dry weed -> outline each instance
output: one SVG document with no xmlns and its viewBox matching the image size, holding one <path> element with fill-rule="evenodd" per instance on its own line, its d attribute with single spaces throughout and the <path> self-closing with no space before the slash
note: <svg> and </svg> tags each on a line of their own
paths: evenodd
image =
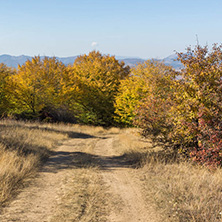
<svg viewBox="0 0 222 222">
<path fill-rule="evenodd" d="M 42 161 L 50 155 L 50 151 L 54 149 L 57 143 L 61 140 L 67 138 L 67 134 L 63 133 L 41 129 L 37 123 L 35 124 L 13 121 L 2 120 L 0 123 L 0 182 L 0 208 L 4 205 L 21 185 L 26 181 L 26 179 L 34 175 L 40 165 Z"/>
<path fill-rule="evenodd" d="M 129 130 L 119 135 L 121 143 L 125 148 L 125 155 L 130 161 L 140 167 L 138 170 L 138 174 L 143 182 L 144 194 L 147 198 L 147 202 L 155 206 L 157 212 L 160 212 L 163 217 L 162 221 L 189 222 L 187 221 L 200 222 L 222 222 L 222 169 L 220 168 L 213 172 L 204 167 L 196 166 L 189 162 L 187 162 L 182 159 L 174 152 L 166 151 L 159 146 L 155 147 L 150 141 L 141 139 L 135 131 Z"/>
<path fill-rule="evenodd" d="M 158 210 L 162 211 L 162 214 L 165 215 L 165 221 L 196 221 L 200 222 L 205 221 L 212 222 L 221 221 L 222 205 L 222 171 L 219 169 L 213 173 L 206 169 L 194 166 L 189 163 L 168 163 L 166 164 L 158 162 L 147 164 L 144 169 L 144 183 L 146 192 L 148 199 L 153 201 L 156 205 Z"/>
<path fill-rule="evenodd" d="M 158 149 L 148 149 L 146 150 L 136 147 L 127 151 L 126 154 L 131 161 L 137 164 L 137 166 L 144 166 L 137 171 L 141 176 L 141 180 L 144 181 L 144 193 L 147 197 L 147 201 L 150 202 L 156 206 L 156 210 L 160 212 L 163 217 L 163 221 L 198 222 L 221 222 L 222 210 L 222 169 L 218 169 L 214 172 L 210 171 L 204 167 L 195 166 L 189 162 L 180 159 L 177 154 Z"/>
</svg>

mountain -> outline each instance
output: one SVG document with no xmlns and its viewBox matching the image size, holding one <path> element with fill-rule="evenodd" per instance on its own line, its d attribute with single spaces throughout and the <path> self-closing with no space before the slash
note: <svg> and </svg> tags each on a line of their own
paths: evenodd
<svg viewBox="0 0 222 222">
<path fill-rule="evenodd" d="M 132 67 L 138 64 L 138 63 L 142 63 L 146 61 L 146 60 L 138 58 L 125 58 L 123 59 L 119 59 L 119 61 L 122 61 L 127 65 L 131 67 Z"/>
<path fill-rule="evenodd" d="M 16 67 L 19 65 L 23 65 L 27 60 L 31 60 L 32 58 L 31 56 L 27 56 L 23 55 L 19 56 L 14 56 L 3 54 L 5 55 L 0 55 L 0 63 L 3 63 L 10 67 L 18 68 Z M 73 63 L 77 57 L 78 56 L 75 56 L 71 57 L 55 57 L 66 65 L 70 64 L 74 64 Z M 41 56 L 41 58 L 44 58 L 44 56 Z"/>
<path fill-rule="evenodd" d="M 3 54 L 4 55 L 0 55 L 0 63 L 3 63 L 10 67 L 12 67 L 17 68 L 18 64 L 22 64 L 21 65 L 25 63 L 25 61 L 31 58 L 30 56 L 20 55 L 22 56 L 14 56 Z"/>
<path fill-rule="evenodd" d="M 75 60 L 78 56 L 74 56 L 72 57 L 56 57 L 57 59 L 66 65 L 73 64 Z"/>
<path fill-rule="evenodd" d="M 173 67 L 174 69 L 179 70 L 183 67 L 183 66 L 180 61 L 177 60 L 177 55 L 175 54 L 173 54 L 163 59 L 163 61 L 165 65 L 169 65 Z"/>
<path fill-rule="evenodd" d="M 23 64 L 29 59 L 29 60 L 33 57 L 24 55 L 18 56 L 14 56 L 3 54 L 5 55 L 0 55 L 0 63 L 3 63 L 10 67 L 12 67 L 17 68 L 18 64 L 22 65 Z M 159 61 L 163 61 L 166 65 L 170 65 L 174 67 L 177 71 L 178 70 L 182 68 L 182 64 L 178 61 L 176 60 L 178 55 L 174 54 L 167 57 Z M 139 58 L 120 57 L 116 57 L 119 61 L 123 61 L 125 64 L 130 66 L 131 67 L 132 67 L 139 63 L 142 63 L 147 60 Z M 55 57 L 60 61 L 62 62 L 66 65 L 71 64 L 74 64 L 73 63 L 77 57 L 78 56 L 74 56 L 70 57 Z M 42 59 L 45 56 L 41 56 Z"/>
</svg>

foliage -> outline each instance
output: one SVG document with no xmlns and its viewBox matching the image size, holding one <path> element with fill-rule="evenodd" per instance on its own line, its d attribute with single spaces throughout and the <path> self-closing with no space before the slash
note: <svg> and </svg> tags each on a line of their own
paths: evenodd
<svg viewBox="0 0 222 222">
<path fill-rule="evenodd" d="M 8 114 L 13 107 L 13 105 L 11 101 L 11 96 L 9 92 L 9 80 L 11 76 L 15 74 L 15 71 L 12 69 L 3 64 L 0 64 L 0 116 L 2 117 Z"/>
<path fill-rule="evenodd" d="M 139 104 L 142 98 L 144 98 L 146 94 L 147 88 L 145 81 L 143 76 L 139 76 L 131 75 L 130 77 L 122 81 L 121 82 L 119 89 L 119 91 L 116 97 L 115 104 L 115 112 L 117 115 L 114 119 L 119 123 L 128 126 L 132 126 L 133 124 L 133 120 L 135 116 L 134 112 L 136 108 Z"/>
<path fill-rule="evenodd" d="M 181 73 L 182 80 L 175 83 L 177 90 L 175 96 L 175 105 L 172 110 L 172 119 L 174 126 L 174 133 L 172 136 L 173 143 L 182 145 L 181 151 L 189 154 L 196 161 L 212 166 L 221 165 L 222 161 L 222 137 L 221 133 L 222 129 L 222 52 L 222 46 L 214 45 L 211 51 L 209 51 L 207 46 L 204 47 L 198 46 L 193 50 L 189 47 L 186 54 L 178 54 L 179 60 L 183 63 L 184 67 Z"/>
<path fill-rule="evenodd" d="M 12 114 L 27 119 L 37 118 L 46 121 L 61 121 L 74 122 L 79 121 L 83 123 L 109 126 L 117 123 L 127 126 L 135 125 L 141 127 L 145 136 L 152 135 L 159 138 L 163 138 L 172 144 L 175 149 L 199 163 L 215 167 L 222 164 L 222 46 L 214 45 L 212 50 L 198 45 L 194 49 L 188 48 L 186 53 L 178 53 L 178 57 L 184 67 L 179 74 L 170 67 L 152 59 L 131 69 L 131 74 L 128 66 L 116 60 L 114 56 L 103 55 L 99 52 L 93 51 L 86 55 L 79 56 L 72 66 L 67 67 L 55 58 L 47 58 L 34 57 L 16 70 L 9 69 L 4 64 L 0 64 L 0 116 Z M 175 77 L 180 74 L 180 78 Z"/>
<path fill-rule="evenodd" d="M 78 115 L 83 122 L 96 124 L 109 125 L 113 124 L 114 112 L 114 100 L 118 90 L 121 80 L 125 79 L 129 74 L 129 67 L 122 62 L 117 61 L 114 56 L 104 55 L 96 51 L 92 51 L 87 55 L 79 56 L 75 61 L 72 67 L 69 67 L 69 95 L 66 96 L 70 98 L 72 107 Z"/>
<path fill-rule="evenodd" d="M 64 106 L 63 98 L 65 85 L 64 78 L 66 71 L 65 66 L 55 58 L 46 58 L 42 59 L 39 57 L 34 57 L 31 61 L 29 60 L 23 65 L 18 67 L 17 74 L 11 77 L 11 81 L 13 86 L 10 93 L 14 96 L 14 103 L 16 104 L 17 112 L 26 114 L 25 113 L 29 114 L 32 118 L 38 115 L 41 110 L 47 108 L 45 107 L 57 108 L 63 105 Z"/>
<path fill-rule="evenodd" d="M 173 103 L 172 100 L 172 95 L 173 91 L 172 87 L 175 77 L 176 73 L 172 68 L 161 63 L 155 62 L 155 72 L 151 71 L 150 72 L 149 78 L 147 78 L 147 85 L 149 85 L 149 92 L 146 96 L 146 98 L 142 100 L 142 102 L 136 111 L 136 117 L 134 123 L 139 126 L 143 129 L 143 135 L 146 136 L 151 135 L 158 136 L 162 136 L 166 139 L 168 134 L 171 129 L 171 122 L 169 121 L 168 114 L 171 107 Z"/>
<path fill-rule="evenodd" d="M 169 120 L 169 111 L 171 107 L 172 103 L 170 99 L 166 99 L 161 97 L 161 95 L 152 95 L 143 100 L 143 102 L 138 108 L 136 111 L 136 116 L 134 122 L 135 125 L 140 127 L 143 131 L 142 132 L 143 136 L 147 137 L 148 136 L 153 136 L 153 139 L 159 136 L 166 141 L 168 138 L 169 133 L 172 129 L 172 125 L 170 121 Z"/>
<path fill-rule="evenodd" d="M 169 98 L 170 85 L 172 80 L 174 77 L 174 73 L 171 67 L 166 66 L 162 63 L 153 60 L 149 60 L 142 64 L 138 64 L 131 72 L 132 74 L 129 79 L 122 81 L 119 93 L 116 99 L 116 112 L 118 115 L 117 119 L 118 121 L 128 125 L 132 125 L 133 123 L 143 128 L 146 133 L 151 132 L 149 131 L 157 130 L 157 126 L 154 128 L 154 123 L 158 125 L 157 120 L 153 118 L 157 110 L 160 111 L 160 107 L 165 100 Z M 160 112 L 164 113 L 164 109 Z M 159 107 L 156 105 L 159 104 Z M 156 111 L 153 109 L 157 109 Z"/>
<path fill-rule="evenodd" d="M 202 164 L 205 164 L 210 166 L 213 167 L 222 165 L 222 122 L 221 113 L 219 114 L 218 110 L 211 110 L 213 109 L 208 110 L 204 107 L 201 107 L 199 113 L 198 117 L 199 115 L 198 123 L 195 127 L 191 132 L 198 132 L 197 136 L 198 140 L 198 146 L 194 147 L 195 148 L 191 150 L 190 155 L 194 161 L 196 161 Z"/>
<path fill-rule="evenodd" d="M 202 47 L 198 45 L 194 49 L 188 48 L 186 53 L 178 53 L 178 57 L 184 67 L 179 74 L 181 78 L 174 78 L 178 74 L 169 67 L 154 61 L 148 61 L 135 67 L 132 71 L 132 75 L 129 79 L 122 81 L 119 93 L 116 99 L 116 112 L 118 115 L 119 121 L 129 125 L 133 123 L 143 129 L 144 136 L 153 135 L 154 137 L 162 138 L 171 143 L 175 149 L 199 163 L 213 167 L 222 165 L 222 61 L 222 46 L 214 45 L 210 52 L 207 47 Z"/>
<path fill-rule="evenodd" d="M 122 62 L 121 63 L 112 56 L 99 54 L 101 53 L 94 51 L 87 55 L 79 56 L 72 66 L 67 67 L 55 58 L 46 58 L 35 57 L 27 61 L 23 66 L 18 66 L 18 70 L 12 75 L 10 74 L 11 70 L 2 64 L 0 68 L 1 79 L 0 92 L 1 100 L 0 109 L 1 115 L 5 113 L 9 114 L 9 106 L 13 115 L 18 118 L 27 119 L 38 119 L 46 121 L 63 121 L 74 122 L 79 121 L 85 123 L 108 125 L 114 124 L 114 99 L 117 93 L 121 81 L 129 75 L 129 67 Z"/>
</svg>

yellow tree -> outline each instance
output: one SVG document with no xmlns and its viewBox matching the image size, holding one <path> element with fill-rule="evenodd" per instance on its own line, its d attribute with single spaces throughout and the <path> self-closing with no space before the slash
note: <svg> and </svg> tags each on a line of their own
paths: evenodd
<svg viewBox="0 0 222 222">
<path fill-rule="evenodd" d="M 12 92 L 16 104 L 21 113 L 23 111 L 31 112 L 35 115 L 36 114 L 45 107 L 56 107 L 62 104 L 64 85 L 65 87 L 64 79 L 63 77 L 66 73 L 66 67 L 60 62 L 55 58 L 46 58 L 42 59 L 38 56 L 33 58 L 29 60 L 23 65 L 18 67 L 18 71 L 16 75 L 12 76 L 12 81 L 14 85 Z"/>
<path fill-rule="evenodd" d="M 132 126 L 135 115 L 135 111 L 136 109 L 144 98 L 147 93 L 148 89 L 148 85 L 146 85 L 146 83 L 143 77 L 133 75 L 128 78 L 124 80 L 121 81 L 121 85 L 120 85 L 118 94 L 117 94 L 115 102 L 115 112 L 116 114 L 115 119 L 118 123 L 123 124 L 128 126 Z"/>
<path fill-rule="evenodd" d="M 118 90 L 121 80 L 125 79 L 129 74 L 129 66 L 125 67 L 125 63 L 121 63 L 113 57 L 115 56 L 103 55 L 99 52 L 93 51 L 87 55 L 79 56 L 75 61 L 72 67 L 69 67 L 70 95 L 74 96 L 73 97 L 73 101 L 76 108 L 76 101 L 82 110 L 80 113 L 82 119 L 86 122 L 91 122 L 95 124 L 100 124 L 109 125 L 113 123 L 114 111 L 114 100 Z"/>
<path fill-rule="evenodd" d="M 13 107 L 13 104 L 11 100 L 11 95 L 9 90 L 10 86 L 10 77 L 15 74 L 15 70 L 12 69 L 6 66 L 5 64 L 1 63 L 0 66 L 0 116 L 7 115 Z"/>
<path fill-rule="evenodd" d="M 132 125 L 137 111 L 140 106 L 144 104 L 144 100 L 146 99 L 146 102 L 152 97 L 159 95 L 161 95 L 161 98 L 167 97 L 167 93 L 170 89 L 170 85 L 173 78 L 175 74 L 171 67 L 165 66 L 164 64 L 154 60 L 148 60 L 142 64 L 139 64 L 131 70 L 131 76 L 127 79 L 122 81 L 119 92 L 116 98 L 116 102 L 115 106 L 116 108 L 116 112 L 118 116 L 116 117 L 117 121 L 127 125 Z"/>
</svg>

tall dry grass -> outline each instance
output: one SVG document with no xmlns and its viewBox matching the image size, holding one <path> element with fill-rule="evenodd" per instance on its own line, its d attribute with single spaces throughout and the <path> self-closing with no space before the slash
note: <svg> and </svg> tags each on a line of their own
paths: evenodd
<svg viewBox="0 0 222 222">
<path fill-rule="evenodd" d="M 210 172 L 207 168 L 194 166 L 189 163 L 166 163 L 150 162 L 144 166 L 144 183 L 145 191 L 148 200 L 150 200 L 156 205 L 156 209 L 163 215 L 163 221 L 179 221 L 183 222 L 187 221 L 202 222 L 204 221 L 209 222 L 220 222 L 222 214 L 222 170 L 220 169 L 214 172 Z"/>
<path fill-rule="evenodd" d="M 148 202 L 155 206 L 157 212 L 159 212 L 162 216 L 162 221 L 189 222 L 222 222 L 222 169 L 219 168 L 213 172 L 204 166 L 200 167 L 184 160 L 174 153 L 169 151 L 166 151 L 159 146 L 153 145 L 149 139 L 146 143 L 141 143 L 142 138 L 134 133 L 134 137 L 125 139 L 125 141 L 123 136 L 122 140 L 126 147 L 125 154 L 129 159 L 131 161 L 135 163 L 138 168 L 138 174 L 143 182 L 144 194 Z"/>
<path fill-rule="evenodd" d="M 33 176 L 42 162 L 49 156 L 51 151 L 55 148 L 57 143 L 61 140 L 65 139 L 69 136 L 64 132 L 60 131 L 60 128 L 56 131 L 51 131 L 41 128 L 38 123 L 28 123 L 6 120 L 2 120 L 0 123 L 0 187 L 0 208 L 6 204 L 6 203 L 27 180 L 29 178 Z"/>
</svg>

